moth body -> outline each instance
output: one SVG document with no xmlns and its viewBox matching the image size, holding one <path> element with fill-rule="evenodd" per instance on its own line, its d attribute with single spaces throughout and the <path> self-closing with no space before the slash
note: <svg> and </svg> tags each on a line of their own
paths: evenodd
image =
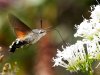
<svg viewBox="0 0 100 75">
<path fill-rule="evenodd" d="M 19 48 L 23 46 L 28 44 L 32 44 L 36 43 L 39 39 L 45 35 L 46 35 L 46 30 L 40 29 L 33 29 L 31 33 L 27 34 L 25 37 L 21 38 L 17 38 L 12 44 L 11 46 L 10 44 L 10 52 L 15 52 L 16 48 Z"/>
<path fill-rule="evenodd" d="M 15 52 L 16 48 L 19 48 L 25 45 L 29 44 L 33 44 L 37 42 L 39 39 L 40 41 L 40 37 L 41 39 L 45 34 L 46 36 L 46 30 L 44 29 L 33 29 L 33 30 L 26 25 L 22 22 L 16 17 L 14 15 L 10 15 L 10 19 L 9 17 L 10 21 L 10 22 L 16 34 L 16 40 L 12 43 L 13 44 L 9 46 L 10 50 L 8 51 L 13 52 Z"/>
</svg>

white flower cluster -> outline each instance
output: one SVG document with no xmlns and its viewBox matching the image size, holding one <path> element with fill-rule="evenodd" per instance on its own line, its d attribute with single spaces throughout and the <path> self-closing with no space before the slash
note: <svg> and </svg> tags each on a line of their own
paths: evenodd
<svg viewBox="0 0 100 75">
<path fill-rule="evenodd" d="M 64 67 L 68 70 L 72 71 L 83 70 L 83 69 L 88 70 L 93 61 L 90 60 L 99 60 L 100 58 L 100 5 L 96 5 L 98 6 L 93 6 L 92 8 L 91 15 L 89 20 L 85 19 L 83 21 L 80 25 L 77 26 L 77 31 L 74 36 L 77 37 L 81 37 L 84 39 L 80 40 L 79 40 L 74 44 L 70 46 L 68 46 L 65 48 L 62 47 L 63 51 L 57 50 L 57 52 L 56 57 L 53 58 L 54 64 L 54 66 L 60 66 Z"/>
<path fill-rule="evenodd" d="M 85 18 L 81 24 L 77 26 L 77 31 L 74 36 L 77 37 L 77 36 L 85 38 L 88 38 L 86 39 L 93 37 L 91 38 L 95 38 L 95 36 L 98 36 L 100 38 L 99 34 L 100 36 L 100 5 L 95 6 L 97 7 L 94 6 L 90 8 L 93 9 L 94 9 L 91 13 L 91 14 L 90 18 L 92 18 L 88 20 L 86 19 Z"/>
<path fill-rule="evenodd" d="M 78 71 L 79 67 L 72 67 L 75 66 L 80 62 L 82 62 L 86 61 L 85 58 L 86 60 L 86 56 L 83 44 L 85 44 L 81 41 L 77 41 L 77 43 L 73 45 L 69 46 L 65 48 L 61 47 L 63 48 L 63 51 L 57 50 L 57 57 L 54 59 L 53 59 L 55 62 L 54 66 L 59 66 L 57 65 L 64 67 L 68 69 L 72 68 L 72 70 L 77 69 Z"/>
</svg>

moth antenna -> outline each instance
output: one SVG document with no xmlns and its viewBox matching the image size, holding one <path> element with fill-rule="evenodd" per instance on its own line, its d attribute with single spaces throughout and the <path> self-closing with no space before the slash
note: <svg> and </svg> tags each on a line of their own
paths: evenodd
<svg viewBox="0 0 100 75">
<path fill-rule="evenodd" d="M 55 29 L 54 28 L 55 32 L 56 30 L 57 32 L 61 38 L 64 44 L 67 45 L 60 33 L 59 30 Z"/>
<path fill-rule="evenodd" d="M 42 28 L 43 22 L 41 18 L 40 23 L 42 29 L 43 27 Z"/>
</svg>

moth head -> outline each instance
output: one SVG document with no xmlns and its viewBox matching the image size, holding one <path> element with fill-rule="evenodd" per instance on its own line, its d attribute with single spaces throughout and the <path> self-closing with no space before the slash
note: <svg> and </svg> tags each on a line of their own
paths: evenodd
<svg viewBox="0 0 100 75">
<path fill-rule="evenodd" d="M 46 30 L 42 29 L 36 29 L 32 30 L 32 31 L 37 34 L 41 37 L 45 35 L 46 35 Z"/>
</svg>

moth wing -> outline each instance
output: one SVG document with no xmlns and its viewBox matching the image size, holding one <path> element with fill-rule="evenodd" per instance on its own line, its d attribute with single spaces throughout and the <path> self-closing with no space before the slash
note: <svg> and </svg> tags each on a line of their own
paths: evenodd
<svg viewBox="0 0 100 75">
<path fill-rule="evenodd" d="M 13 27 L 16 34 L 17 38 L 22 38 L 30 32 L 32 32 L 32 30 L 26 25 L 22 22 L 16 17 L 15 16 L 10 14 L 9 17 L 10 22 Z"/>
</svg>

